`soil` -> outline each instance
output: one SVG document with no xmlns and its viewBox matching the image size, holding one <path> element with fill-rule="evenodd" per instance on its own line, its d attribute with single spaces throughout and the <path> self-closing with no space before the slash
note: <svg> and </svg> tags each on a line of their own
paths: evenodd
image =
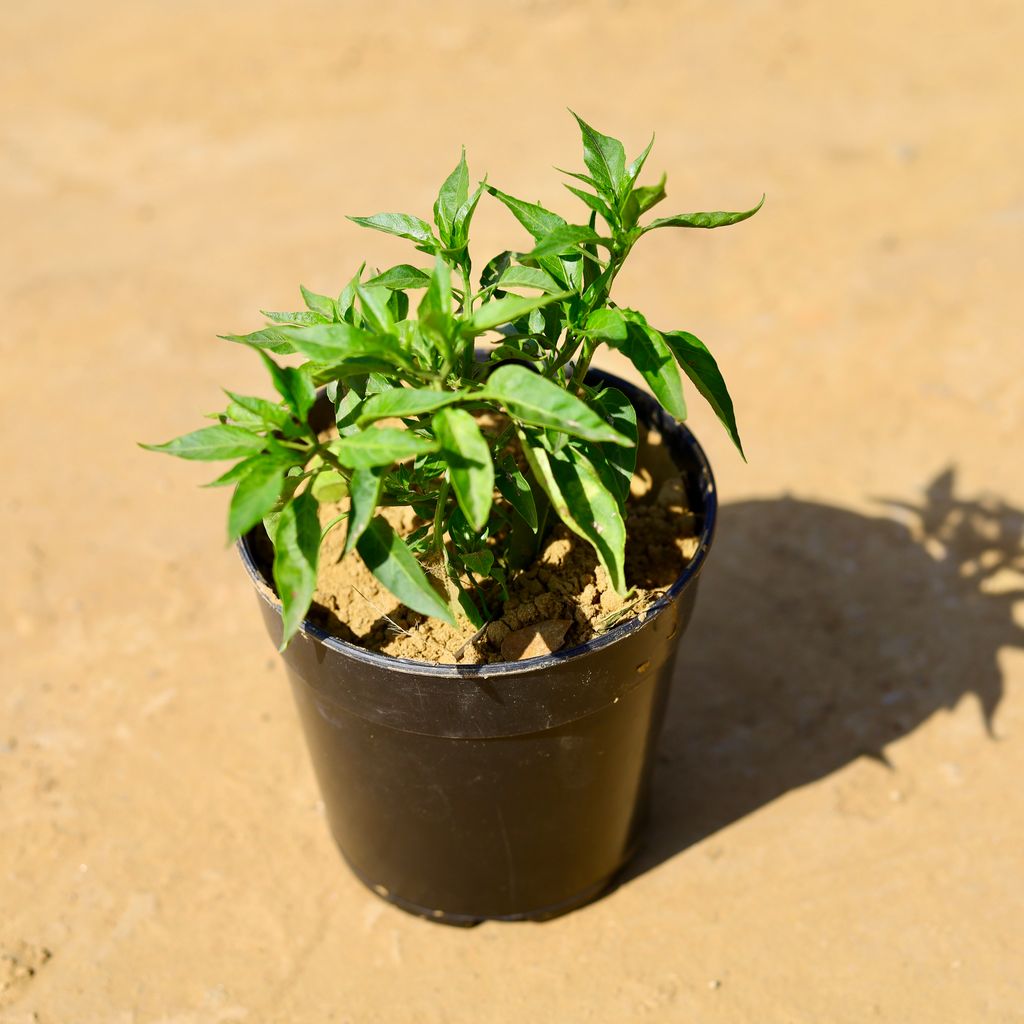
<svg viewBox="0 0 1024 1024">
<path fill-rule="evenodd" d="M 405 609 L 374 577 L 355 553 L 343 557 L 344 527 L 332 530 L 324 541 L 312 618 L 336 635 L 364 647 L 393 656 L 438 663 L 492 663 L 508 659 L 510 634 L 564 619 L 569 623 L 556 642 L 526 648 L 530 656 L 580 644 L 642 612 L 677 579 L 697 550 L 698 520 L 686 503 L 685 490 L 679 478 L 666 478 L 655 492 L 651 472 L 644 467 L 635 475 L 627 507 L 626 594 L 617 594 L 591 546 L 559 522 L 550 533 L 537 559 L 508 581 L 508 598 L 495 607 L 492 619 L 481 632 L 462 615 L 456 627 Z M 408 534 L 419 525 L 408 508 L 383 509 L 383 513 L 399 533 Z M 346 509 L 347 502 L 320 506 L 321 521 L 326 525 Z M 648 454 L 658 446 L 648 440 L 640 450 Z"/>
</svg>

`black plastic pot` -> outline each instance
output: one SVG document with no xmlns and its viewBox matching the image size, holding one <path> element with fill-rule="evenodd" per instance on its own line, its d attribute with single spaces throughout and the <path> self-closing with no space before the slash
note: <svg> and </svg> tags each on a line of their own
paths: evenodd
<svg viewBox="0 0 1024 1024">
<path fill-rule="evenodd" d="M 334 837 L 355 874 L 378 894 L 410 912 L 453 923 L 472 923 L 485 919 L 543 919 L 584 904 L 606 888 L 634 851 L 640 834 L 656 745 L 668 696 L 678 642 L 692 614 L 700 572 L 713 539 L 717 500 L 710 465 L 691 432 L 668 417 L 650 396 L 614 376 L 593 371 L 587 380 L 616 386 L 630 398 L 641 422 L 660 432 L 701 522 L 699 551 L 673 586 L 642 618 L 623 623 L 584 646 L 521 662 L 471 666 L 437 665 L 376 654 L 328 635 L 308 620 L 283 654 Z M 243 560 L 256 586 L 264 619 L 275 645 L 281 639 L 281 611 L 258 553 L 267 543 L 260 527 L 239 544 Z"/>
</svg>

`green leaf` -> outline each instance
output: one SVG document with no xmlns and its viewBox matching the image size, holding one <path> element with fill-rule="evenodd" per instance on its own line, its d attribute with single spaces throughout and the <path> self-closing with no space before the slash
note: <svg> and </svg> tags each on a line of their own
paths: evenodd
<svg viewBox="0 0 1024 1024">
<path fill-rule="evenodd" d="M 760 201 L 755 207 L 743 212 L 725 212 L 721 211 L 680 214 L 655 220 L 643 227 L 643 233 L 663 227 L 682 227 L 710 229 L 735 224 L 750 218 L 759 211 L 765 200 L 764 194 Z"/>
<path fill-rule="evenodd" d="M 481 182 L 470 197 L 462 204 L 455 214 L 452 230 L 452 246 L 456 249 L 464 248 L 468 242 L 468 234 L 471 221 L 480 199 L 486 187 L 486 182 Z M 468 259 L 466 263 L 468 269 Z"/>
<path fill-rule="evenodd" d="M 444 359 L 450 362 L 452 358 L 451 338 L 454 333 L 454 323 L 452 315 L 452 291 L 449 267 L 439 255 L 436 260 L 434 271 L 431 276 L 428 288 L 418 308 L 418 316 L 422 333 L 441 353 Z"/>
<path fill-rule="evenodd" d="M 691 333 L 683 331 L 663 332 L 665 341 L 678 362 L 699 392 L 709 403 L 746 462 L 737 426 L 732 401 L 724 380 L 714 358 L 703 342 Z"/>
<path fill-rule="evenodd" d="M 366 282 L 366 287 L 383 287 L 395 290 L 416 289 L 426 287 L 430 281 L 430 274 L 426 271 L 414 267 L 408 264 L 402 264 L 391 268 Z"/>
<path fill-rule="evenodd" d="M 366 356 L 379 358 L 394 365 L 405 365 L 409 360 L 393 334 L 376 334 L 342 322 L 301 327 L 280 327 L 281 334 L 293 345 L 295 350 L 313 360 L 321 362 L 337 362 Z"/>
<path fill-rule="evenodd" d="M 261 521 L 273 508 L 281 494 L 286 472 L 293 461 L 286 455 L 265 455 L 252 460 L 249 469 L 239 480 L 231 499 L 228 518 L 228 542 L 233 542 Z"/>
<path fill-rule="evenodd" d="M 498 284 L 502 290 L 519 287 L 536 288 L 550 294 L 561 293 L 564 288 L 542 269 L 515 265 L 507 268 L 501 275 Z"/>
<path fill-rule="evenodd" d="M 430 584 L 423 570 L 404 542 L 382 516 L 376 516 L 357 541 L 357 550 L 370 571 L 402 604 L 414 611 L 440 619 L 454 626 L 456 621 L 447 603 Z"/>
<path fill-rule="evenodd" d="M 345 286 L 339 296 L 336 303 L 338 314 L 338 319 L 353 323 L 354 311 L 354 305 L 356 294 L 356 286 L 360 280 L 365 266 L 364 262 L 353 277 Z"/>
<path fill-rule="evenodd" d="M 643 186 L 632 191 L 623 208 L 623 227 L 628 229 L 634 227 L 642 214 L 666 198 L 665 185 L 668 177 L 664 174 L 657 186 Z"/>
<path fill-rule="evenodd" d="M 350 387 L 335 401 L 335 421 L 340 437 L 355 433 L 360 429 L 357 424 L 358 418 L 362 411 L 363 399 L 356 387 Z"/>
<path fill-rule="evenodd" d="M 497 473 L 497 486 L 500 493 L 531 528 L 536 531 L 538 526 L 538 518 L 533 493 L 528 483 L 513 459 L 507 456 L 502 462 Z"/>
<path fill-rule="evenodd" d="M 479 576 L 489 577 L 494 564 L 494 554 L 488 547 L 472 552 L 468 552 L 461 555 L 462 561 L 469 571 Z"/>
<path fill-rule="evenodd" d="M 364 318 L 374 332 L 378 334 L 387 335 L 394 329 L 394 318 L 388 306 L 388 301 L 391 294 L 390 290 L 384 287 L 370 287 L 357 283 L 356 288 Z"/>
<path fill-rule="evenodd" d="M 625 526 L 615 497 L 602 482 L 594 467 L 582 452 L 571 446 L 565 446 L 556 453 L 549 453 L 525 432 L 519 430 L 523 451 L 538 482 L 547 494 L 556 512 L 570 529 L 592 544 L 616 591 L 621 594 L 626 590 L 624 572 Z"/>
<path fill-rule="evenodd" d="M 656 137 L 653 134 L 651 139 L 641 154 L 630 163 L 626 170 L 622 184 L 622 190 L 625 191 L 632 187 L 639 175 L 653 146 Z M 662 182 L 664 185 L 664 175 Z"/>
<path fill-rule="evenodd" d="M 368 428 L 357 433 L 342 437 L 329 443 L 328 447 L 345 467 L 356 469 L 384 466 L 428 452 L 436 450 L 438 446 L 435 441 L 420 437 L 407 430 L 395 428 Z"/>
<path fill-rule="evenodd" d="M 307 311 L 281 312 L 261 310 L 261 315 L 276 323 L 306 326 L 314 324 L 329 322 L 329 319 L 315 312 Z M 225 336 L 233 340 L 238 336 Z"/>
<path fill-rule="evenodd" d="M 361 427 L 380 419 L 396 417 L 403 418 L 419 415 L 435 411 L 446 406 L 470 398 L 470 392 L 466 391 L 453 392 L 428 389 L 397 388 L 369 397 L 361 408 L 358 424 Z"/>
<path fill-rule="evenodd" d="M 512 417 L 524 423 L 545 427 L 591 440 L 627 445 L 632 442 L 608 424 L 586 404 L 556 384 L 521 366 L 506 364 L 495 370 L 488 379 L 484 390 L 478 397 L 494 399 L 503 405 Z"/>
<path fill-rule="evenodd" d="M 615 388 L 607 388 L 594 396 L 592 400 L 607 421 L 618 431 L 632 441 L 632 447 L 606 444 L 588 444 L 584 449 L 604 483 L 617 499 L 620 509 L 624 509 L 629 494 L 636 463 L 638 433 L 636 411 L 625 395 Z"/>
<path fill-rule="evenodd" d="M 598 187 L 597 182 L 591 176 L 577 172 L 570 171 L 559 167 L 555 167 L 556 170 L 573 178 L 585 183 L 596 190 Z"/>
<path fill-rule="evenodd" d="M 448 247 L 452 244 L 455 218 L 460 208 L 468 200 L 468 188 L 469 176 L 464 147 L 459 162 L 441 187 L 434 209 L 435 222 L 443 243 Z"/>
<path fill-rule="evenodd" d="M 510 268 L 512 252 L 507 250 L 493 257 L 484 267 L 480 275 L 480 285 L 483 290 L 497 284 L 501 276 Z"/>
<path fill-rule="evenodd" d="M 270 374 L 275 388 L 301 423 L 306 423 L 306 418 L 316 399 L 316 391 L 307 367 L 281 367 L 260 349 L 259 353 Z M 309 330 L 305 328 L 296 328 L 293 330 Z"/>
<path fill-rule="evenodd" d="M 294 421 L 288 409 L 281 405 L 273 403 L 265 399 L 253 396 L 242 395 L 225 389 L 225 392 L 234 404 L 267 424 L 289 432 L 294 426 Z"/>
<path fill-rule="evenodd" d="M 398 213 L 381 213 L 366 217 L 349 216 L 348 219 L 359 225 L 437 248 L 430 224 L 420 218 L 410 215 Z"/>
<path fill-rule="evenodd" d="M 535 240 L 539 241 L 556 228 L 567 223 L 561 216 L 538 205 L 525 202 L 503 192 L 491 186 L 487 186 L 487 191 L 505 205 Z"/>
<path fill-rule="evenodd" d="M 315 293 L 300 285 L 300 290 L 309 310 L 323 317 L 328 321 L 334 321 L 337 312 L 335 300 L 329 297 Z"/>
<path fill-rule="evenodd" d="M 141 444 L 140 447 L 185 459 L 212 461 L 239 458 L 261 451 L 267 446 L 267 440 L 241 427 L 229 425 L 217 425 L 199 429 L 164 443 L 155 445 Z"/>
<path fill-rule="evenodd" d="M 332 503 L 339 502 L 349 494 L 348 481 L 338 470 L 328 468 L 318 472 L 311 482 L 310 491 L 319 503 Z"/>
<path fill-rule="evenodd" d="M 350 513 L 343 555 L 351 552 L 370 523 L 380 499 L 384 475 L 380 468 L 358 468 L 353 471 L 349 484 L 350 504 Z"/>
<path fill-rule="evenodd" d="M 476 309 L 469 320 L 462 323 L 461 327 L 463 334 L 479 334 L 516 319 L 532 311 L 568 297 L 571 293 L 559 292 L 552 295 L 545 295 L 534 297 L 526 297 L 510 295 L 486 303 Z"/>
<path fill-rule="evenodd" d="M 625 342 L 628 334 L 626 319 L 620 309 L 602 308 L 596 310 L 589 315 L 584 329 L 581 333 L 605 342 L 614 346 Z"/>
<path fill-rule="evenodd" d="M 564 187 L 573 194 L 579 198 L 590 208 L 602 216 L 610 226 L 614 223 L 613 215 L 604 200 L 597 196 L 585 191 L 569 185 L 565 183 Z"/>
<path fill-rule="evenodd" d="M 259 349 L 264 349 L 277 354 L 289 354 L 296 350 L 285 332 L 286 328 L 270 327 L 244 335 L 228 334 L 218 336 L 219 338 Z"/>
<path fill-rule="evenodd" d="M 678 368 L 672 354 L 660 332 L 649 326 L 642 314 L 631 310 L 622 310 L 627 322 L 627 338 L 625 342 L 608 341 L 613 347 L 623 352 L 642 376 L 662 406 L 677 420 L 686 419 L 686 409 Z"/>
<path fill-rule="evenodd" d="M 521 257 L 534 259 L 567 253 L 584 244 L 600 244 L 606 247 L 611 246 L 611 240 L 603 237 L 588 226 L 564 224 L 556 228 L 539 240 L 535 248 Z"/>
<path fill-rule="evenodd" d="M 321 532 L 317 512 L 317 502 L 307 490 L 286 504 L 277 518 L 273 536 L 275 551 L 273 574 L 277 590 L 282 602 L 283 632 L 280 650 L 284 649 L 301 624 L 308 611 L 315 589 Z"/>
<path fill-rule="evenodd" d="M 584 160 L 600 190 L 612 198 L 617 197 L 621 183 L 625 174 L 625 152 L 622 143 L 618 140 L 604 135 L 597 131 L 572 112 L 580 127 L 584 146 Z"/>
<path fill-rule="evenodd" d="M 435 414 L 432 421 L 435 435 L 446 455 L 452 484 L 458 503 L 471 527 L 479 531 L 486 525 L 492 502 L 494 486 L 494 469 L 489 446 L 471 414 L 461 409 L 444 408 Z"/>
<path fill-rule="evenodd" d="M 254 463 L 261 458 L 260 452 L 247 457 L 234 465 L 216 479 L 200 486 L 207 488 L 224 486 L 235 484 L 248 473 Z"/>
</svg>

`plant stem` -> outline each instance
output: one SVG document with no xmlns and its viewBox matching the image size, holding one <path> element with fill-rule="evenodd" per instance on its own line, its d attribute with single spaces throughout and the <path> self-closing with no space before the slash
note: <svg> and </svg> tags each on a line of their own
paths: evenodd
<svg viewBox="0 0 1024 1024">
<path fill-rule="evenodd" d="M 450 488 L 450 482 L 446 474 L 438 494 L 433 526 L 433 549 L 436 554 L 441 554 L 443 549 L 443 520 Z"/>
</svg>

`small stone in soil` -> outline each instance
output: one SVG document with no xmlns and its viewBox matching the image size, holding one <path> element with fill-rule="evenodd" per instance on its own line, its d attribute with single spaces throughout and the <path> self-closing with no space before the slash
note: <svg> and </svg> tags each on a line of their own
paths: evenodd
<svg viewBox="0 0 1024 1024">
<path fill-rule="evenodd" d="M 501 648 L 502 658 L 507 661 L 517 661 L 553 653 L 563 645 L 567 631 L 572 623 L 569 619 L 544 620 L 510 633 L 502 641 Z"/>
</svg>

